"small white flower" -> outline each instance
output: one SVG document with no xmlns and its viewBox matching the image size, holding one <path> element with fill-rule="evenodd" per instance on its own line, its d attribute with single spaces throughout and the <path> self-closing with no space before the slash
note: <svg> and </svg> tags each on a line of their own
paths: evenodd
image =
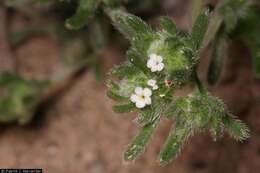
<svg viewBox="0 0 260 173">
<path fill-rule="evenodd" d="M 157 81 L 152 79 L 151 79 L 149 80 L 148 80 L 147 84 L 151 87 L 152 87 L 153 90 L 157 90 L 159 88 L 157 84 Z"/>
<path fill-rule="evenodd" d="M 136 107 L 139 108 L 143 108 L 147 105 L 151 105 L 152 101 L 151 99 L 152 91 L 148 88 L 136 87 L 135 90 L 135 94 L 132 94 L 130 99 L 134 104 L 135 102 Z"/>
<path fill-rule="evenodd" d="M 149 56 L 149 60 L 147 62 L 147 67 L 151 69 L 152 72 L 161 71 L 163 70 L 165 65 L 164 65 L 162 56 L 156 54 L 152 54 Z"/>
</svg>

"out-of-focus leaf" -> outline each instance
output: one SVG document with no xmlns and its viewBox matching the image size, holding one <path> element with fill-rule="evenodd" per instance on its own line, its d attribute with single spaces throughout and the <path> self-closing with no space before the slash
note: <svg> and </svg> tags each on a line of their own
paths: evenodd
<svg viewBox="0 0 260 173">
<path fill-rule="evenodd" d="M 2 123 L 6 123 L 17 122 L 22 125 L 25 124 L 29 123 L 32 118 L 35 109 L 37 104 L 38 104 L 42 91 L 47 85 L 48 87 L 48 82 L 32 81 L 28 81 L 14 74 L 8 73 L 1 73 L 0 76 L 0 86 L 5 92 L 4 96 L 0 101 L 0 122 Z"/>
<path fill-rule="evenodd" d="M 208 73 L 208 82 L 212 85 L 214 85 L 218 80 L 220 76 L 222 70 L 224 58 L 225 54 L 226 56 L 227 50 L 227 39 L 224 33 L 220 32 L 220 33 L 221 34 L 217 35 L 216 40 L 213 46 L 213 51 L 209 68 Z"/>
<path fill-rule="evenodd" d="M 232 34 L 233 37 L 237 37 L 241 39 L 246 43 L 250 50 L 251 51 L 253 67 L 254 68 L 255 76 L 258 78 L 260 78 L 260 33 L 259 35 L 260 27 L 260 20 L 259 22 L 260 14 L 260 8 L 256 7 L 251 7 L 250 9 L 244 18 L 242 18 L 239 22 L 239 24 L 235 31 Z"/>
<path fill-rule="evenodd" d="M 130 104 L 120 105 L 113 106 L 113 111 L 117 113 L 127 113 L 135 111 L 136 109 L 135 105 L 132 103 L 128 103 Z"/>
<path fill-rule="evenodd" d="M 78 8 L 75 14 L 75 15 L 70 18 L 66 20 L 66 27 L 69 29 L 80 29 L 86 25 L 90 17 L 92 17 L 96 9 L 97 8 L 100 1 L 98 0 L 80 0 L 79 3 Z"/>
</svg>

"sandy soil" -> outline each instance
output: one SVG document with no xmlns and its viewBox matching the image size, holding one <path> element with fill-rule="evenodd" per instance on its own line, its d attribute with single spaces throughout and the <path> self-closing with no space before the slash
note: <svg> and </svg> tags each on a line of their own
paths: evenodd
<svg viewBox="0 0 260 173">
<path fill-rule="evenodd" d="M 146 152 L 133 163 L 126 164 L 122 162 L 122 153 L 138 129 L 132 121 L 135 116 L 130 114 L 120 115 L 113 113 L 111 109 L 113 102 L 106 97 L 106 89 L 104 85 L 96 81 L 93 74 L 87 71 L 78 76 L 67 90 L 61 94 L 36 114 L 36 118 L 31 125 L 24 127 L 19 127 L 15 125 L 2 126 L 0 132 L 0 167 L 11 168 L 43 168 L 46 173 L 69 173 L 73 172 L 102 173 L 167 173 L 171 172 L 182 173 L 258 173 L 260 169 L 260 88 L 259 81 L 254 80 L 251 75 L 249 55 L 244 48 L 235 45 L 229 49 L 236 49 L 225 65 L 230 69 L 222 74 L 222 80 L 217 87 L 211 88 L 214 95 L 224 99 L 231 111 L 244 120 L 249 125 L 251 132 L 251 137 L 243 143 L 237 142 L 226 136 L 215 143 L 207 134 L 196 134 L 186 145 L 177 160 L 165 167 L 159 167 L 156 160 L 160 149 L 169 131 L 171 122 L 163 120 Z M 55 40 L 47 37 L 39 37 L 31 39 L 12 53 L 6 44 L 5 29 L 1 21 L 0 28 L 0 67 L 13 70 L 12 63 L 14 63 L 18 72 L 27 78 L 47 79 L 64 68 L 59 60 L 59 48 Z M 111 45 L 104 53 L 104 59 L 111 59 L 118 54 Z M 206 58 L 202 60 L 201 78 L 205 78 L 205 66 L 207 62 Z M 4 17 L 4 11 L 0 8 L 0 22 Z M 112 66 L 112 62 L 107 62 L 106 69 Z M 237 55 L 245 55 L 243 59 L 237 59 Z M 183 24 L 183 28 L 189 25 Z M 12 61 L 8 62 L 12 56 Z"/>
</svg>

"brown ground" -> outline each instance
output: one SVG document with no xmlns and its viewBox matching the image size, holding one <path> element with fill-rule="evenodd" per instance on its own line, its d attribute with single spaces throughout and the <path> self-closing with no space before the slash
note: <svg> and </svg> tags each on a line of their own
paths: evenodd
<svg viewBox="0 0 260 173">
<path fill-rule="evenodd" d="M 164 120 L 158 130 L 147 150 L 142 156 L 133 163 L 127 164 L 123 163 L 121 158 L 123 150 L 137 131 L 135 124 L 131 121 L 135 115 L 119 115 L 112 112 L 111 108 L 112 102 L 105 96 L 106 89 L 104 85 L 96 82 L 92 73 L 87 71 L 76 78 L 70 87 L 36 115 L 38 119 L 32 125 L 25 127 L 19 127 L 14 125 L 1 127 L 0 136 L 0 168 L 43 168 L 46 173 L 69 173 L 73 172 L 102 173 L 167 173 L 171 172 L 180 173 L 258 173 L 260 169 L 260 84 L 252 78 L 247 51 L 239 45 L 235 45 L 230 48 L 235 52 L 227 62 L 225 67 L 230 69 L 222 74 L 222 82 L 216 87 L 211 89 L 216 96 L 224 99 L 231 111 L 244 120 L 248 124 L 251 131 L 251 137 L 243 143 L 239 143 L 226 136 L 215 143 L 207 134 L 197 134 L 186 145 L 177 160 L 165 167 L 159 167 L 156 161 L 159 150 L 168 133 L 170 126 L 170 122 Z M 38 37 L 30 40 L 11 53 L 6 42 L 6 32 L 4 24 L 5 9 L 0 8 L 0 69 L 16 70 L 25 77 L 42 79 L 52 77 L 64 68 L 59 60 L 59 47 L 55 41 L 47 37 Z M 104 52 L 105 60 L 116 56 L 116 50 L 112 46 Z M 189 27 L 184 21 L 184 17 L 179 22 L 182 27 Z M 205 68 L 201 68 L 201 78 L 205 78 Z M 203 66 L 208 63 L 205 58 L 202 62 Z M 106 66 L 111 66 L 111 62 L 107 62 Z"/>
</svg>

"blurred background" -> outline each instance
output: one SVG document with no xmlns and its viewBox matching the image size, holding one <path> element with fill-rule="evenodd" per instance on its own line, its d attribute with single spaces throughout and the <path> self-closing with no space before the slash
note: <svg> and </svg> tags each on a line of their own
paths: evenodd
<svg viewBox="0 0 260 173">
<path fill-rule="evenodd" d="M 220 79 L 216 86 L 209 86 L 210 91 L 216 96 L 224 100 L 231 112 L 247 123 L 250 129 L 251 138 L 243 142 L 237 142 L 227 136 L 215 141 L 206 133 L 197 134 L 190 139 L 177 159 L 167 166 L 161 168 L 156 160 L 161 146 L 168 134 L 172 122 L 166 120 L 162 122 L 145 153 L 133 163 L 125 164 L 122 160 L 122 153 L 138 129 L 132 121 L 136 116 L 132 114 L 120 115 L 112 112 L 113 102 L 107 98 L 105 81 L 111 68 L 124 60 L 124 53 L 128 46 L 127 41 L 113 28 L 109 19 L 99 9 L 95 15 L 95 20 L 91 20 L 88 26 L 78 31 L 70 31 L 64 28 L 64 21 L 74 13 L 77 3 L 64 1 L 60 2 L 35 2 L 31 0 L 1 0 L 0 5 L 0 73 L 0 90 L 0 168 L 42 168 L 44 172 L 55 173 L 85 172 L 90 173 L 167 173 L 171 172 L 180 173 L 258 173 L 260 169 L 260 80 L 253 76 L 250 50 L 240 41 L 232 41 L 228 48 L 228 52 Z M 159 15 L 166 15 L 172 18 L 181 30 L 190 31 L 192 25 L 191 0 L 124 0 L 127 9 L 152 24 L 156 27 Z M 206 81 L 211 49 L 209 48 L 203 52 L 199 70 L 200 78 Z M 219 1 L 209 0 L 203 3 L 214 5 Z M 187 93 L 187 90 L 182 90 L 179 94 Z"/>
</svg>

